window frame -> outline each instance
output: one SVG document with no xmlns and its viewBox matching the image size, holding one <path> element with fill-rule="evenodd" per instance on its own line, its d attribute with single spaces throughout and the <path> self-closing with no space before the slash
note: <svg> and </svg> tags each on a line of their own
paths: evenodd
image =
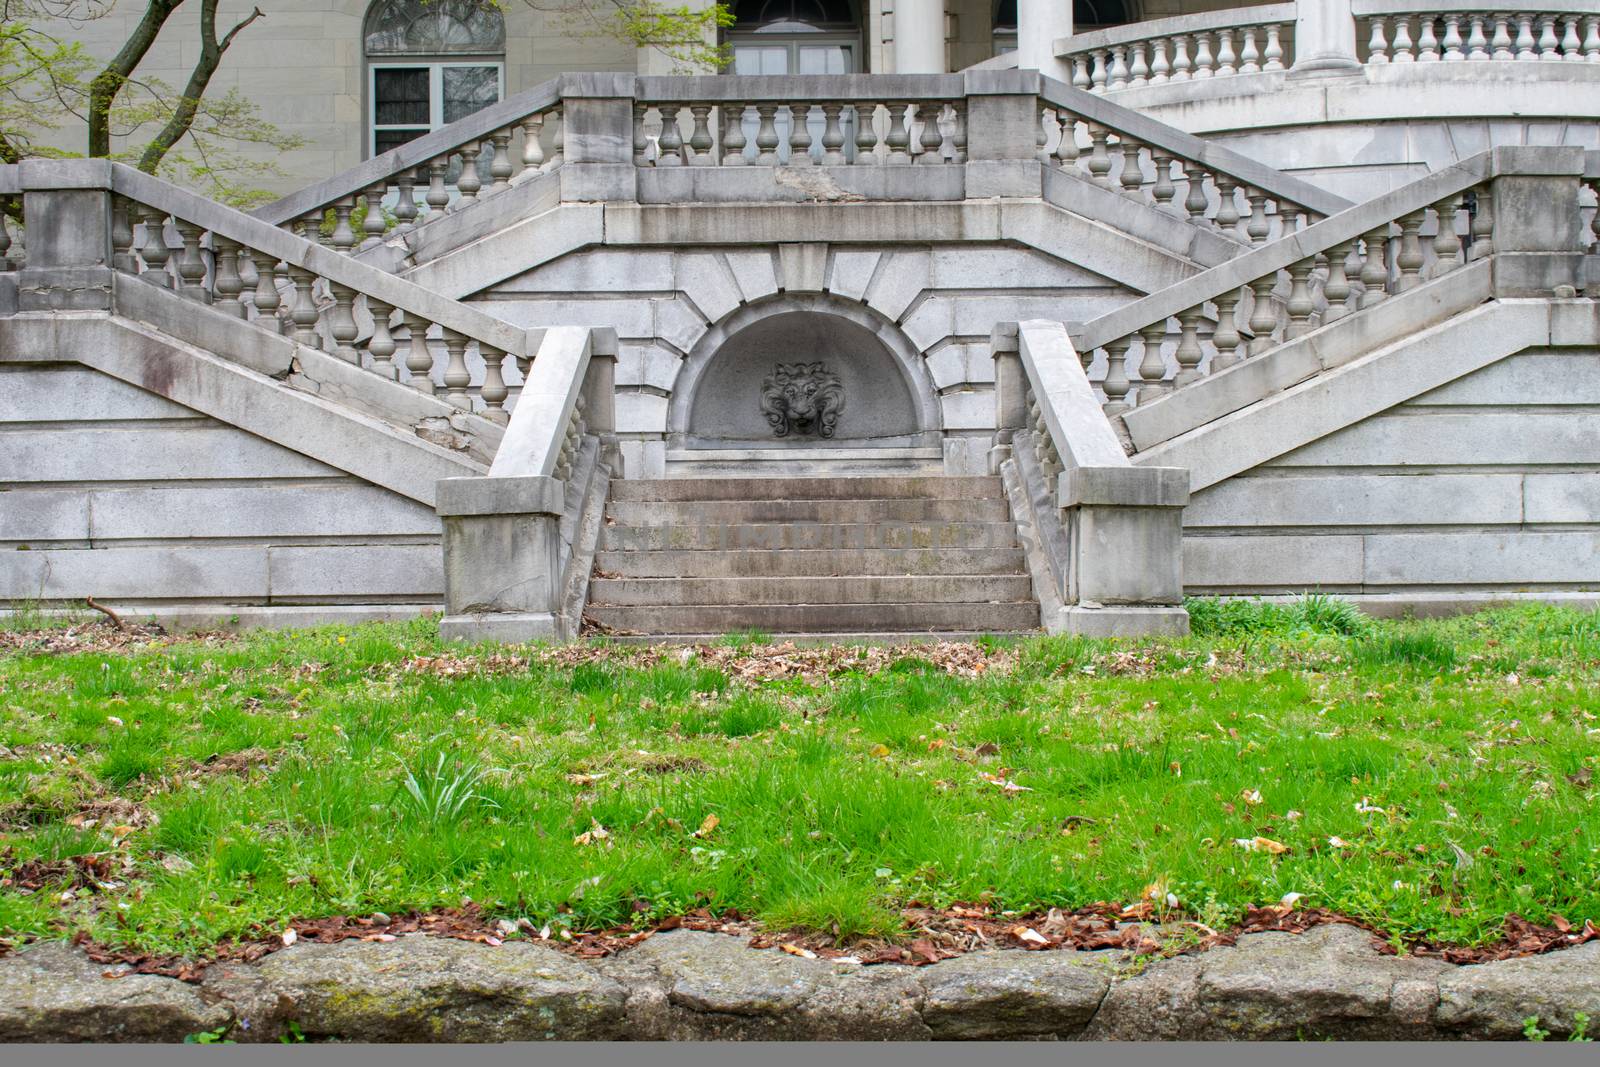
<svg viewBox="0 0 1600 1067">
<path fill-rule="evenodd" d="M 447 125 L 443 120 L 444 99 L 443 88 L 443 70 L 450 67 L 496 68 L 497 102 L 504 100 L 506 93 L 506 65 L 504 55 L 487 55 L 477 58 L 467 55 L 452 54 L 447 57 L 436 53 L 415 55 L 387 54 L 381 57 L 368 57 L 366 85 L 365 159 L 376 155 L 375 147 L 379 132 L 422 129 L 420 124 L 378 124 L 377 119 L 378 97 L 376 86 L 378 70 L 428 68 L 429 117 L 427 127 L 418 137 Z"/>
</svg>

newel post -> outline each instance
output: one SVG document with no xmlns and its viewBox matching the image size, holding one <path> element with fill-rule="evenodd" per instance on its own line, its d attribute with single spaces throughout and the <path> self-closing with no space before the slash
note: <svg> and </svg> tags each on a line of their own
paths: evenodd
<svg viewBox="0 0 1600 1067">
<path fill-rule="evenodd" d="M 1361 67 L 1356 53 L 1357 29 L 1351 0 L 1297 0 L 1294 44 L 1295 60 L 1291 69 L 1293 73 L 1300 74 L 1312 72 L 1353 71 Z"/>
<path fill-rule="evenodd" d="M 1017 432 L 1028 426 L 1027 387 L 1025 372 L 1020 357 L 1017 323 L 997 323 L 991 333 L 990 348 L 995 370 L 996 432 L 989 460 L 990 474 L 999 473 L 1000 466 L 1010 455 L 1012 442 Z"/>
<path fill-rule="evenodd" d="M 561 88 L 562 96 L 563 165 L 559 170 L 562 202 L 632 201 L 637 199 L 637 173 L 634 158 L 634 102 L 637 81 L 632 74 L 610 73 L 583 73 L 563 75 Z"/>
<path fill-rule="evenodd" d="M 1481 197 L 1477 210 L 1490 212 L 1494 294 L 1504 297 L 1552 296 L 1559 287 L 1581 285 L 1584 229 L 1579 197 L 1584 169 L 1584 150 L 1574 146 L 1505 146 L 1493 148 L 1487 203 Z"/>
<path fill-rule="evenodd" d="M 1038 158 L 1043 129 L 1040 74 L 1036 71 L 1014 70 L 977 70 L 964 72 L 967 116 L 967 163 L 965 167 L 965 194 L 968 199 L 996 197 L 1042 197 L 1042 170 Z"/>
<path fill-rule="evenodd" d="M 26 262 L 18 278 L 18 310 L 97 310 L 111 307 L 112 261 L 111 163 L 106 160 L 23 160 L 18 166 L 26 230 Z"/>
</svg>

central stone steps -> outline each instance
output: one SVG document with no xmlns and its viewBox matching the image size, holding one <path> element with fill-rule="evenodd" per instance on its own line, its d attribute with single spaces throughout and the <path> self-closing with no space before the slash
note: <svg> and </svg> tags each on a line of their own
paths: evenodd
<svg viewBox="0 0 1600 1067">
<path fill-rule="evenodd" d="M 742 478 L 759 475 L 782 477 L 792 476 L 799 472 L 848 476 L 893 475 L 937 475 L 943 471 L 942 447 L 900 447 L 839 445 L 822 447 L 752 448 L 689 448 L 668 450 L 665 458 L 666 474 L 671 478 Z"/>
<path fill-rule="evenodd" d="M 1040 613 L 998 478 L 895 473 L 875 476 L 670 478 L 613 482 L 591 584 L 587 618 L 597 631 L 678 638 L 752 629 L 774 634 L 1013 633 L 1037 629 Z"/>
</svg>

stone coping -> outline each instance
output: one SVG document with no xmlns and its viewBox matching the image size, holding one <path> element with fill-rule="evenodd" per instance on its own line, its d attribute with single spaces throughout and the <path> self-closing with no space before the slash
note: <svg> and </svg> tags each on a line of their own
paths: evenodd
<svg viewBox="0 0 1600 1067">
<path fill-rule="evenodd" d="M 223 1028 L 238 1042 L 273 1041 L 293 1023 L 311 1040 L 486 1042 L 550 1040 L 810 1040 L 1083 1039 L 1087 1040 L 1518 1039 L 1530 1015 L 1558 1041 L 1570 1032 L 1577 1012 L 1600 1016 L 1600 942 L 1542 955 L 1468 966 L 1382 954 L 1369 933 L 1348 925 L 1323 925 L 1302 934 L 1270 933 L 1243 935 L 1235 946 L 1154 961 L 1119 951 L 980 951 L 925 966 L 862 966 L 751 948 L 738 936 L 683 930 L 661 933 L 612 957 L 584 961 L 537 942 L 495 946 L 414 934 L 391 942 L 300 943 L 251 964 L 215 963 L 197 984 L 93 964 L 75 947 L 48 942 L 0 959 L 0 1042 L 179 1041 L 191 1034 Z"/>
</svg>

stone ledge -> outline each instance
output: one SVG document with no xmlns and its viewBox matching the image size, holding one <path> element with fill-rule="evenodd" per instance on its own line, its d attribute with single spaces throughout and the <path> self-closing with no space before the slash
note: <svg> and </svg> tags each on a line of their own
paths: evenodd
<svg viewBox="0 0 1600 1067">
<path fill-rule="evenodd" d="M 0 960 L 0 1042 L 180 1041 L 189 1034 L 226 1027 L 239 1042 L 273 1041 L 293 1022 L 309 1037 L 365 1041 L 692 1040 L 788 1039 L 793 1040 L 1069 1039 L 1109 1040 L 1515 1039 L 1530 1014 L 1559 1039 L 1571 1031 L 1575 1012 L 1600 1012 L 1600 942 L 1539 956 L 1467 966 L 1378 953 L 1370 934 L 1350 926 L 1324 925 L 1303 934 L 1246 934 L 1233 946 L 1153 962 L 1118 951 L 980 951 L 923 967 L 870 966 L 756 950 L 737 937 L 682 929 L 657 935 L 613 957 L 586 962 L 540 943 L 485 944 L 415 935 L 392 942 L 301 943 L 253 963 L 212 964 L 198 985 L 96 965 L 64 943 L 41 944 Z"/>
</svg>

